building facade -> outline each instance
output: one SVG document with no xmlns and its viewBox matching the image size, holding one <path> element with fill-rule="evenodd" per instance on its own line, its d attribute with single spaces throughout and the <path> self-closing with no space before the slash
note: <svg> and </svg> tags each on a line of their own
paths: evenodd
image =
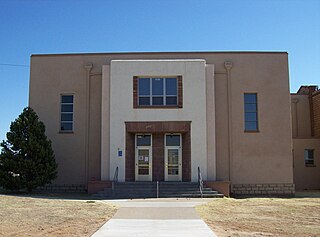
<svg viewBox="0 0 320 237">
<path fill-rule="evenodd" d="M 288 56 L 286 52 L 198 52 L 172 53 L 111 53 L 89 54 L 31 55 L 31 67 L 29 104 L 37 113 L 46 126 L 47 136 L 51 139 L 56 159 L 59 165 L 58 176 L 53 185 L 63 187 L 82 187 L 86 190 L 91 185 L 107 183 L 112 180 L 117 169 L 120 182 L 135 181 L 169 181 L 197 182 L 199 169 L 203 178 L 208 183 L 217 184 L 221 183 L 231 184 L 231 191 L 236 194 L 290 194 L 294 192 L 294 171 L 292 134 L 291 109 L 291 101 L 289 89 Z"/>
<path fill-rule="evenodd" d="M 292 108 L 293 136 L 294 172 L 294 182 L 297 190 L 310 189 L 320 189 L 320 91 L 317 86 L 301 86 L 297 93 L 291 94 Z"/>
</svg>

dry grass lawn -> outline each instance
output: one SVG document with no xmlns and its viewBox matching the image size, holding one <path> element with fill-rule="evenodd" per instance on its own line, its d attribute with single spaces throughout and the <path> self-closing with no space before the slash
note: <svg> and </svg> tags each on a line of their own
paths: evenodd
<svg viewBox="0 0 320 237">
<path fill-rule="evenodd" d="M 64 236 L 68 237 L 77 236 L 90 236 L 102 225 L 113 216 L 117 208 L 109 204 L 97 201 L 76 200 L 72 200 L 57 198 L 39 198 L 19 196 L 14 196 L 0 195 L 0 236 L 12 237 L 23 236 Z"/>
<path fill-rule="evenodd" d="M 201 216 L 219 237 L 232 236 L 296 236 L 300 237 L 309 236 L 320 236 L 320 194 L 319 197 L 293 198 L 247 198 L 243 199 L 225 198 L 215 200 L 205 205 L 198 206 L 197 210 Z"/>
</svg>

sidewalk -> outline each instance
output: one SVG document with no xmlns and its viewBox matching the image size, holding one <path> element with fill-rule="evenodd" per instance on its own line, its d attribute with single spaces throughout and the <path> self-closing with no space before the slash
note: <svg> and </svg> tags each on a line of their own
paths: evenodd
<svg viewBox="0 0 320 237">
<path fill-rule="evenodd" d="M 217 237 L 212 231 L 198 215 L 193 207 L 206 203 L 209 199 L 147 199 L 145 200 L 119 200 L 107 201 L 120 206 L 120 208 L 113 218 L 103 225 L 92 237 L 172 237 Z"/>
</svg>

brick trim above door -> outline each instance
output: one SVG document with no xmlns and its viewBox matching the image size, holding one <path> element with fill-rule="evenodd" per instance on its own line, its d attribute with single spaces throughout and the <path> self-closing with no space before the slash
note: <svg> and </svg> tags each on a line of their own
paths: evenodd
<svg viewBox="0 0 320 237">
<path fill-rule="evenodd" d="M 190 131 L 191 129 L 191 121 L 178 121 L 160 122 L 154 121 L 156 122 L 125 122 L 126 127 L 126 131 L 130 133 L 175 133 L 173 132 L 180 133 L 185 133 Z"/>
</svg>

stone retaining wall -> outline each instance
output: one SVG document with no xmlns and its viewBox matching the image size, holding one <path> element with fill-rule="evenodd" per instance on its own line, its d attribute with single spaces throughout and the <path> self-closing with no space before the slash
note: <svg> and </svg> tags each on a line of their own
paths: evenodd
<svg viewBox="0 0 320 237">
<path fill-rule="evenodd" d="M 241 195 L 293 195 L 295 191 L 295 188 L 294 184 L 286 183 L 284 184 L 234 184 L 233 183 L 231 192 L 234 194 Z"/>
<path fill-rule="evenodd" d="M 37 190 L 43 191 L 60 192 L 87 192 L 85 185 L 77 184 L 79 185 L 47 185 L 43 187 L 38 187 Z"/>
</svg>

